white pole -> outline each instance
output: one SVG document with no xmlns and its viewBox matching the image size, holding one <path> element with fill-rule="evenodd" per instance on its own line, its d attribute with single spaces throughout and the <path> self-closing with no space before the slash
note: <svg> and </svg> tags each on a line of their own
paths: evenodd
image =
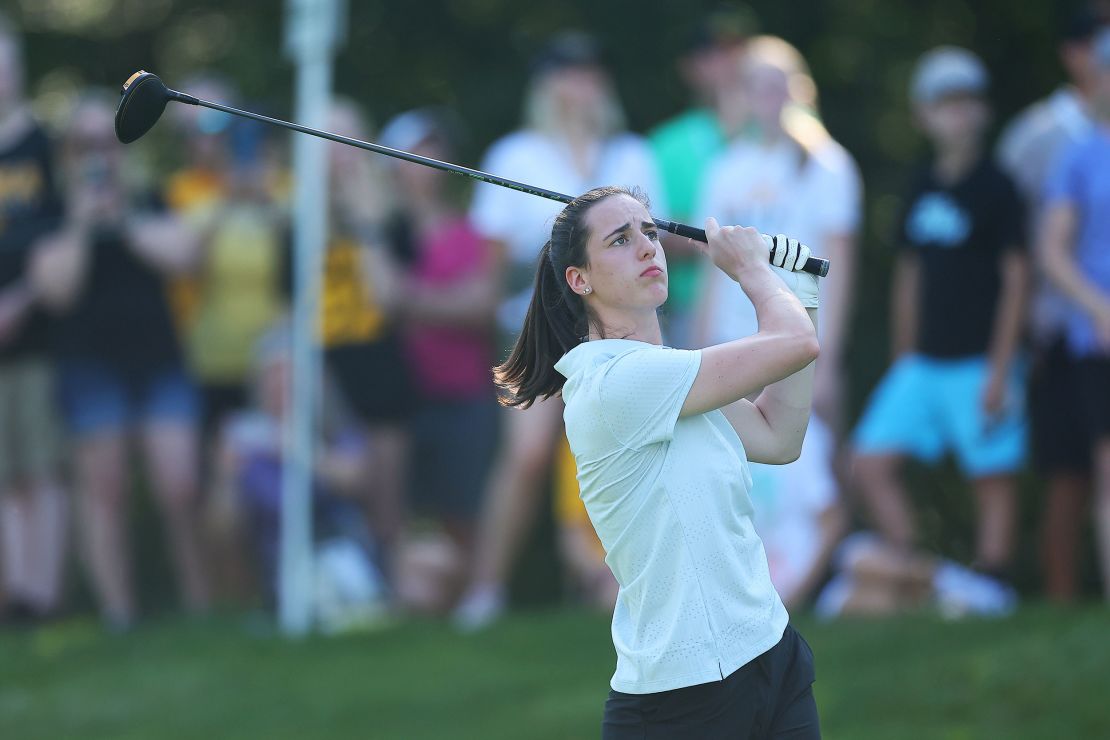
<svg viewBox="0 0 1110 740">
<path fill-rule="evenodd" d="M 321 257 L 327 236 L 327 162 L 325 142 L 315 136 L 295 135 L 293 156 L 295 191 L 293 214 L 294 298 L 292 325 L 292 378 L 284 440 L 285 448 L 282 493 L 279 598 L 279 616 L 282 632 L 293 637 L 306 634 L 312 627 L 313 556 L 311 495 L 317 423 L 315 416 L 319 379 L 316 334 L 321 276 Z M 286 47 L 296 63 L 295 121 L 314 128 L 324 128 L 331 95 L 333 50 L 339 25 L 339 4 L 334 0 L 287 0 Z"/>
</svg>

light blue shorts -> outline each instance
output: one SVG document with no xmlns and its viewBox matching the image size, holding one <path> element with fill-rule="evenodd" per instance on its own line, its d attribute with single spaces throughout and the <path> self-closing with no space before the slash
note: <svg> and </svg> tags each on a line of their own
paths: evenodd
<svg viewBox="0 0 1110 740">
<path fill-rule="evenodd" d="M 935 461 L 951 449 L 965 474 L 974 478 L 1013 472 L 1023 467 L 1026 453 L 1026 429 L 1022 369 L 1016 366 L 1012 373 L 1003 411 L 996 418 L 987 417 L 982 408 L 982 398 L 989 372 L 987 360 L 981 356 L 948 360 L 935 359 L 917 355 L 907 355 L 894 364 L 870 398 L 864 414 L 855 431 L 853 441 L 857 454 L 903 453 L 928 462 Z"/>
</svg>

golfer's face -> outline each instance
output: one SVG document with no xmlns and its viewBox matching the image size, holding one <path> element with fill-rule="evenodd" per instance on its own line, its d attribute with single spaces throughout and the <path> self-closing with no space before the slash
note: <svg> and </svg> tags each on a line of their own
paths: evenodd
<svg viewBox="0 0 1110 740">
<path fill-rule="evenodd" d="M 668 279 L 666 259 L 660 243 L 661 233 L 645 207 L 631 196 L 621 195 L 608 197 L 590 208 L 585 219 L 590 233 L 587 245 L 589 260 L 588 277 L 594 300 L 600 305 L 621 309 L 655 309 L 666 300 L 668 292 Z"/>
</svg>

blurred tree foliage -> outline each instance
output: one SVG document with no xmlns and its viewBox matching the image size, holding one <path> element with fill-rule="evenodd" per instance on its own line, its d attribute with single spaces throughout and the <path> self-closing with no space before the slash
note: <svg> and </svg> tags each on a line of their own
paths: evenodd
<svg viewBox="0 0 1110 740">
<path fill-rule="evenodd" d="M 1051 91 L 1063 78 L 1057 54 L 1057 31 L 1079 4 L 1078 0 L 812 0 L 805 2 L 750 0 L 763 31 L 783 36 L 799 47 L 810 62 L 820 93 L 822 114 L 832 134 L 858 159 L 866 185 L 866 216 L 856 314 L 850 343 L 851 411 L 856 412 L 888 363 L 887 309 L 892 251 L 888 240 L 909 167 L 926 153 L 907 104 L 907 81 L 917 56 L 938 43 L 964 45 L 980 54 L 991 71 L 998 127 L 1023 107 Z M 636 3 L 573 0 L 551 3 L 524 3 L 513 0 L 350 0 L 347 36 L 335 69 L 336 91 L 357 99 L 378 123 L 408 107 L 438 102 L 455 108 L 470 129 L 463 163 L 474 164 L 486 144 L 518 124 L 529 57 L 538 44 L 553 30 L 574 26 L 594 32 L 605 45 L 633 129 L 643 131 L 681 110 L 688 101 L 675 66 L 697 16 L 717 3 L 646 0 Z M 144 68 L 158 73 L 172 86 L 195 72 L 208 69 L 229 77 L 246 100 L 282 115 L 291 110 L 292 67 L 282 50 L 283 3 L 278 0 L 3 0 L 0 4 L 25 31 L 30 91 L 45 116 L 62 114 L 67 93 L 82 85 L 117 86 L 134 70 Z M 970 501 L 949 475 L 931 479 L 933 486 L 946 489 L 933 503 L 960 510 L 945 519 L 962 521 L 958 535 L 931 526 L 940 549 L 970 538 Z M 171 133 L 163 126 L 147 146 L 159 168 L 172 166 L 175 151 Z"/>
</svg>

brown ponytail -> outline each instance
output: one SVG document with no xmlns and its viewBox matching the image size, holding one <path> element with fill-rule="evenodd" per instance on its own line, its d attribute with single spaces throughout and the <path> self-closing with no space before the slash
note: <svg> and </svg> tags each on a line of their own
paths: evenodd
<svg viewBox="0 0 1110 740">
<path fill-rule="evenodd" d="M 503 390 L 502 405 L 527 408 L 538 399 L 546 399 L 561 392 L 565 378 L 553 367 L 561 357 L 579 344 L 587 340 L 592 319 L 582 297 L 571 290 L 565 276 L 568 266 L 588 267 L 586 214 L 593 205 L 610 196 L 628 195 L 647 205 L 646 200 L 639 191 L 613 186 L 594 188 L 570 203 L 555 218 L 550 239 L 542 248 L 537 265 L 533 293 L 522 329 L 508 358 L 494 369 L 495 382 Z"/>
</svg>

